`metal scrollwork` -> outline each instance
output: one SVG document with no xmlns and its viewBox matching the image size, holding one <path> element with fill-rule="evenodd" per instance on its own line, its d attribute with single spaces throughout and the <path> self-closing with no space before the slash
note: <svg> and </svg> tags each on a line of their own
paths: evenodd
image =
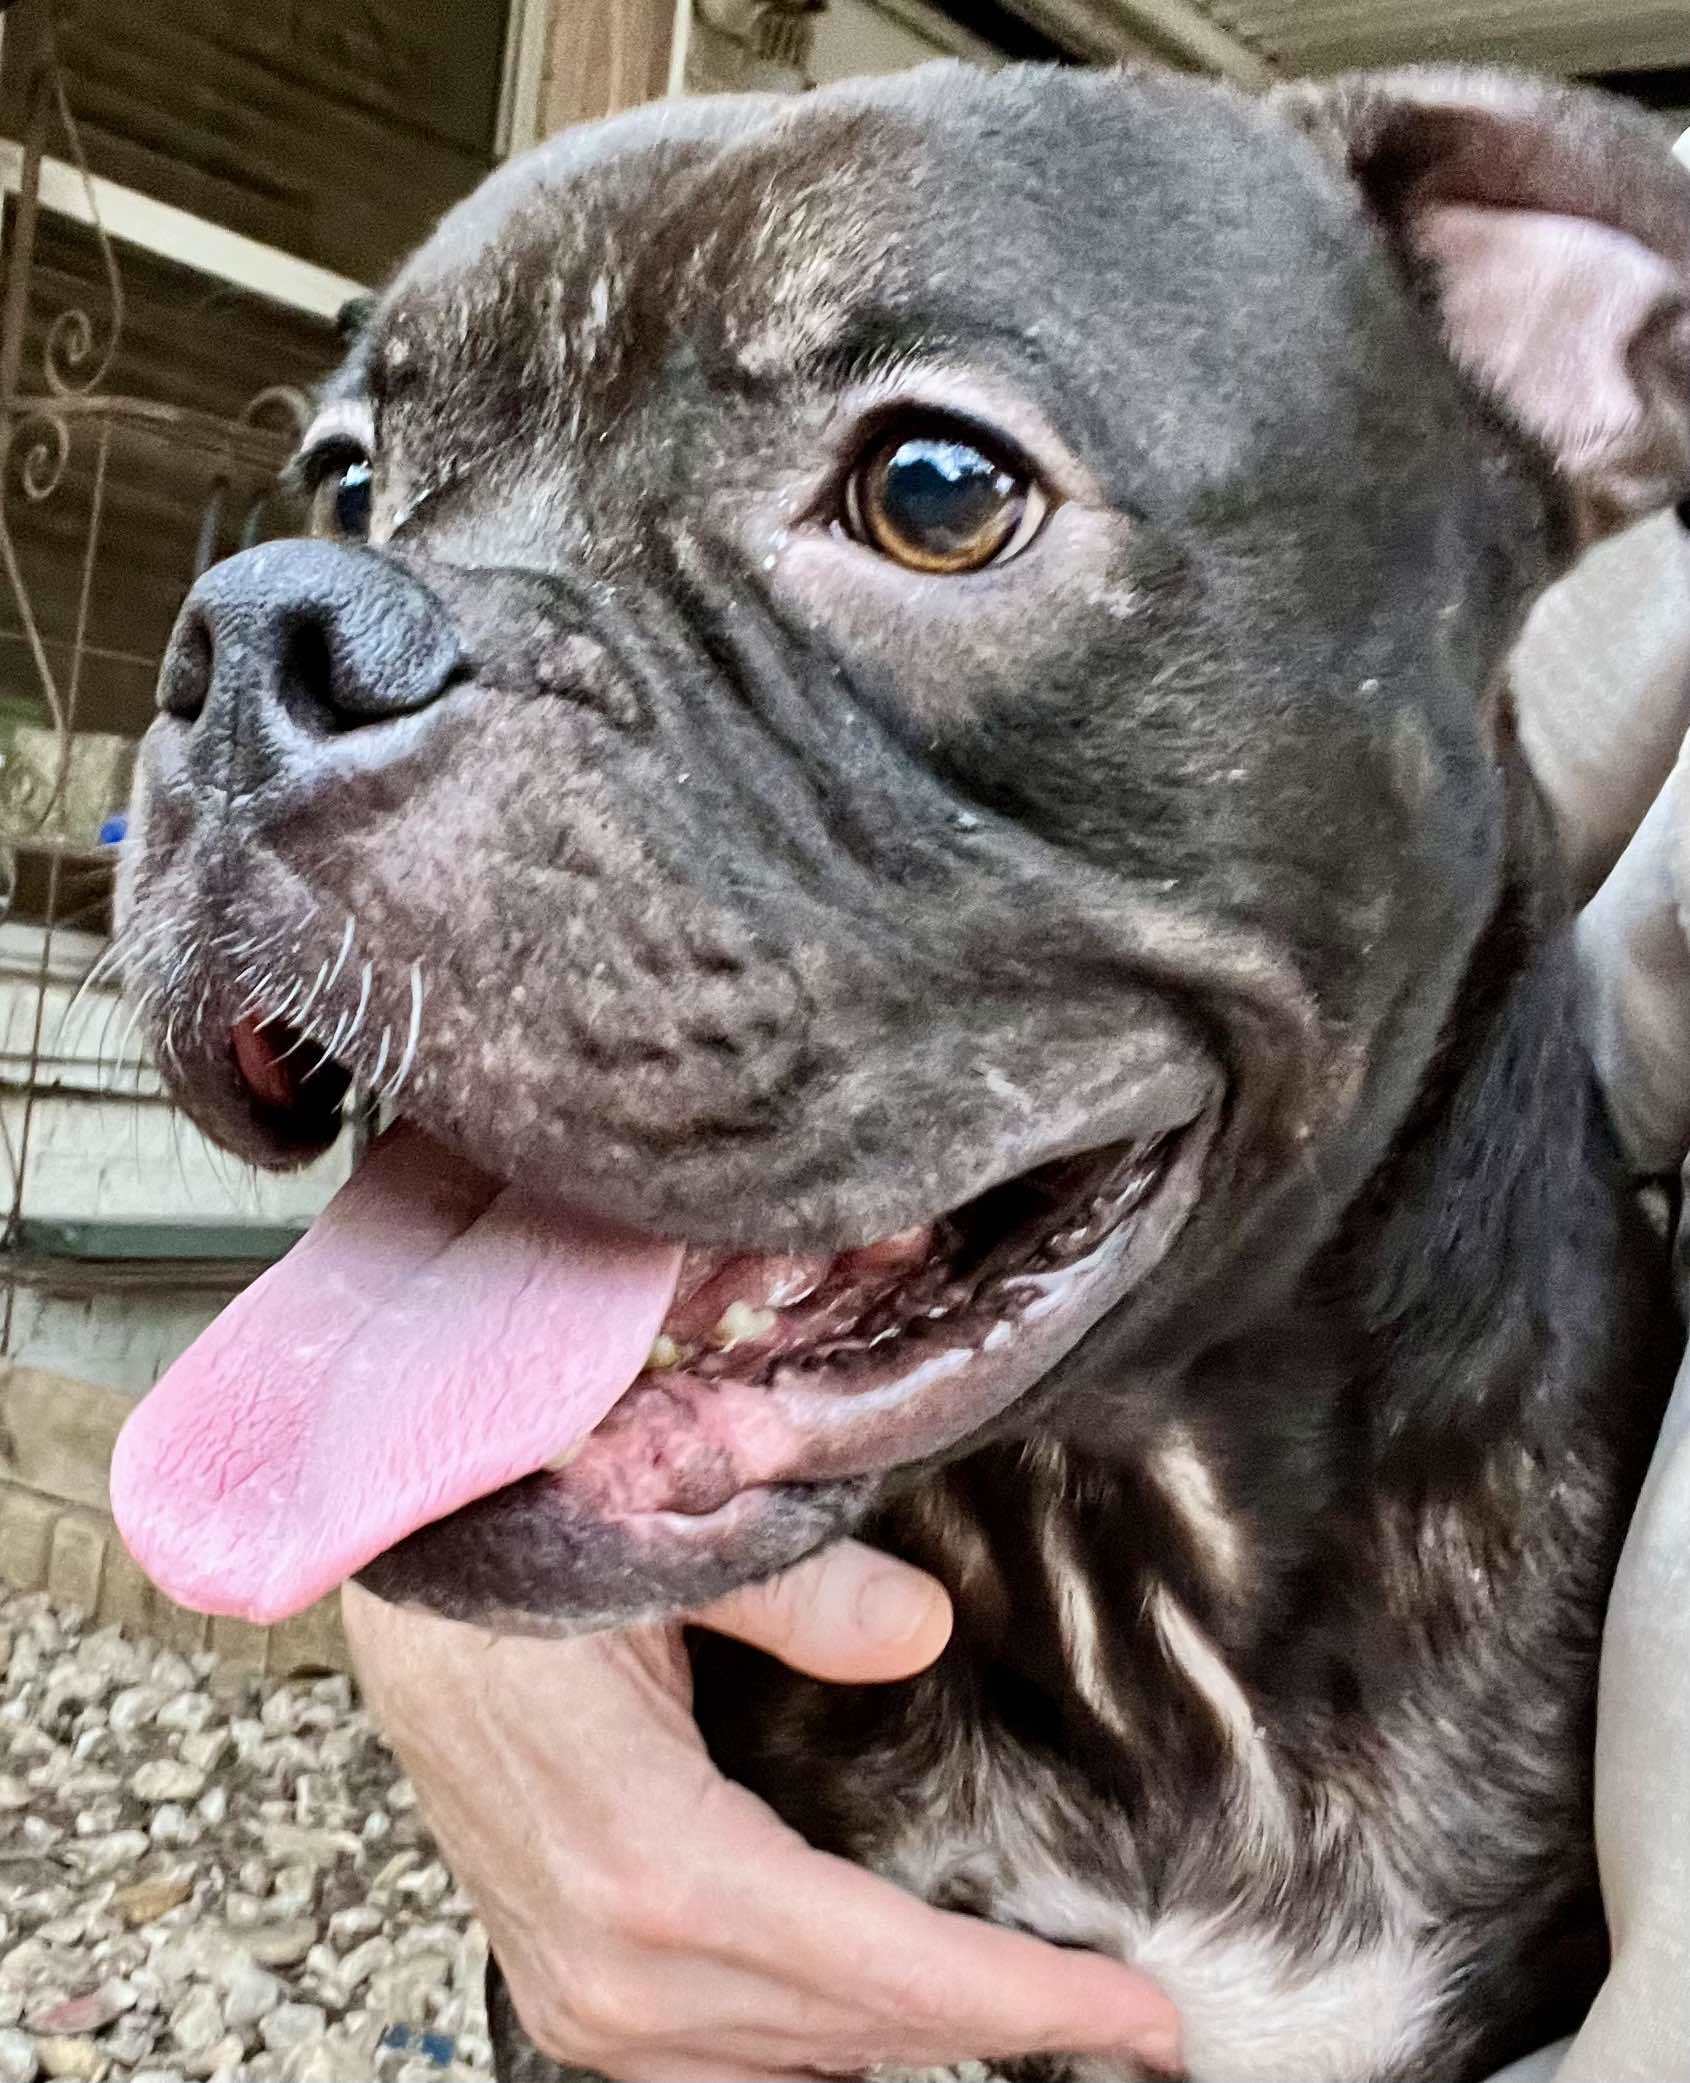
<svg viewBox="0 0 1690 2083">
<path fill-rule="evenodd" d="M 111 612 L 100 569 L 110 483 L 129 485 L 168 455 L 175 483 L 187 457 L 204 487 L 197 566 L 253 538 L 268 524 L 278 467 L 303 430 L 307 401 L 288 387 L 267 387 L 232 419 L 112 387 L 122 359 L 126 301 L 118 255 L 100 217 L 100 187 L 86 158 L 56 50 L 56 0 L 0 0 L 10 106 L 22 109 L 21 172 L 4 200 L 4 275 L 0 279 L 0 602 L 11 600 L 7 637 L 24 670 L 8 669 L 0 711 L 0 923 L 16 917 L 21 891 L 30 890 L 28 920 L 40 929 L 37 1003 L 19 1110 L 0 1119 L 0 1220 L 14 1243 L 23 1217 L 36 1095 L 43 1081 L 43 1020 L 54 962 L 54 938 L 85 912 L 89 888 L 108 888 L 113 855 L 103 842 L 106 811 L 120 809 L 125 778 L 105 764 L 125 750 L 109 719 L 100 732 L 78 735 L 85 674 L 110 641 L 98 618 Z M 37 309 L 36 228 L 47 207 L 84 225 L 93 242 L 104 291 L 48 316 Z M 55 563 L 51 614 L 35 598 L 30 582 L 44 556 Z M 9 1349 L 13 1287 L 0 1262 L 0 1354 Z M 77 502 L 73 517 L 44 529 L 34 517 L 53 501 Z"/>
<path fill-rule="evenodd" d="M 26 498 L 37 503 L 50 498 L 58 489 L 70 457 L 71 439 L 65 419 L 44 409 L 37 409 L 11 427 L 7 442 L 7 462 L 14 450 L 22 450 L 18 477 Z"/>
<path fill-rule="evenodd" d="M 752 64 L 807 77 L 813 52 L 816 18 L 827 11 L 827 0 L 694 0 L 698 20 L 739 49 Z"/>
<path fill-rule="evenodd" d="M 92 395 L 106 381 L 118 351 L 124 323 L 124 296 L 122 278 L 112 243 L 100 219 L 95 187 L 62 78 L 55 65 L 51 78 L 52 104 L 79 176 L 110 299 L 104 350 L 97 349 L 97 330 L 88 313 L 78 308 L 59 313 L 48 330 L 43 359 L 45 382 L 57 395 Z"/>
</svg>

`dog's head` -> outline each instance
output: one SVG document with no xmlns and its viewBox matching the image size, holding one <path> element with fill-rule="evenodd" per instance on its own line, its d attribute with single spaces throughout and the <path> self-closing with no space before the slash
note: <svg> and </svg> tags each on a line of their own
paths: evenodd
<svg viewBox="0 0 1690 2083">
<path fill-rule="evenodd" d="M 940 69 L 800 100 L 732 100 L 647 111 L 555 139 L 457 209 L 372 309 L 303 453 L 321 539 L 254 549 L 195 587 L 166 665 L 124 895 L 130 970 L 173 1090 L 212 1136 L 263 1164 L 317 1151 L 351 1079 L 404 1120 L 317 1232 L 149 1399 L 119 1448 L 115 1497 L 137 1551 L 179 1595 L 267 1618 L 367 1563 L 378 1589 L 536 1626 L 682 1606 L 785 1563 L 850 1523 L 885 1478 L 1093 1385 L 1179 1362 L 1300 1263 L 1401 1122 L 1498 889 L 1514 764 L 1496 672 L 1530 598 L 1589 534 L 1690 490 L 1690 185 L 1651 126 L 1604 101 L 1492 76 L 1411 74 L 1246 99 L 1174 76 Z"/>
</svg>

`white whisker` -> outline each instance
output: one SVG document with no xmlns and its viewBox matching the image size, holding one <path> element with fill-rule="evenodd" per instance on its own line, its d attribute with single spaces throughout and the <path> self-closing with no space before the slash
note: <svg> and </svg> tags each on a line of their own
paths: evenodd
<svg viewBox="0 0 1690 2083">
<path fill-rule="evenodd" d="M 287 1019 L 301 993 L 303 986 L 297 982 L 277 1006 L 271 1009 L 262 1020 L 257 1023 L 259 1031 Z"/>
<path fill-rule="evenodd" d="M 324 991 L 331 991 L 339 977 L 352 948 L 355 932 L 355 918 L 349 914 L 347 918 L 341 944 L 332 969 L 323 987 Z"/>
<path fill-rule="evenodd" d="M 137 961 L 142 949 L 154 946 L 177 925 L 177 918 L 173 915 L 140 933 L 128 931 L 112 940 L 86 971 L 59 1020 L 58 1039 L 60 1046 L 70 1047 L 78 1037 L 71 1034 L 71 1023 L 80 1010 L 86 1007 L 88 1016 L 92 1015 L 91 994 L 118 972 L 123 965 Z"/>
<path fill-rule="evenodd" d="M 292 1023 L 302 1025 L 307 1021 L 311 1009 L 323 989 L 330 965 L 326 960 L 320 968 L 316 979 L 296 1012 L 291 1017 Z"/>
<path fill-rule="evenodd" d="M 366 960 L 363 965 L 360 992 L 355 1011 L 343 1039 L 338 1040 L 336 1046 L 350 1048 L 361 1028 L 369 1007 L 373 983 L 373 962 Z"/>
<path fill-rule="evenodd" d="M 114 1022 L 124 1010 L 125 1002 L 121 995 L 114 995 L 102 1024 L 94 1056 L 94 1081 L 96 1090 L 104 1090 L 108 1063 L 107 1050 Z"/>
<path fill-rule="evenodd" d="M 406 1043 L 397 1071 L 380 1096 L 382 1103 L 391 1104 L 405 1086 L 412 1072 L 420 1039 L 424 989 L 420 963 L 414 961 L 410 967 L 411 1013 Z"/>
</svg>

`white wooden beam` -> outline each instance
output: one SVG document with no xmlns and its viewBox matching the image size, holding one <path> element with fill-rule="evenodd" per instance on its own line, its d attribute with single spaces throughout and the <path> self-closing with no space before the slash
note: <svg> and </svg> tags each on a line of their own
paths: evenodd
<svg viewBox="0 0 1690 2083">
<path fill-rule="evenodd" d="M 1148 47 L 1251 88 L 1265 88 L 1277 74 L 1269 61 L 1209 15 L 1198 0 L 1005 0 L 1008 7 L 1078 55 L 1101 63 L 1144 56 Z"/>
<path fill-rule="evenodd" d="M 501 157 L 508 157 L 528 149 L 539 140 L 551 11 L 550 0 L 510 0 L 495 148 Z"/>
<path fill-rule="evenodd" d="M 366 293 L 363 284 L 95 174 L 86 181 L 77 167 L 49 156 L 41 167 L 40 207 L 89 227 L 97 221 L 111 237 L 259 296 L 313 316 L 333 320 L 348 300 Z M 0 193 L 16 195 L 21 187 L 24 153 L 22 145 L 0 139 Z"/>
<path fill-rule="evenodd" d="M 1146 35 L 1167 45 L 1202 68 L 1229 78 L 1254 90 L 1267 87 L 1277 75 L 1270 60 L 1214 19 L 1197 0 L 1118 0 L 1130 23 L 1141 25 Z"/>
</svg>

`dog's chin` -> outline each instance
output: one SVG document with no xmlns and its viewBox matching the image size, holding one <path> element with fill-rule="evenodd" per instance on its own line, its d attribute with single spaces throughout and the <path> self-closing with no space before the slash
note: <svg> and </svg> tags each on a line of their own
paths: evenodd
<svg viewBox="0 0 1690 2083">
<path fill-rule="evenodd" d="M 559 1634 L 687 1611 L 793 1563 L 858 1523 L 895 1472 L 959 1452 L 1004 1417 L 1107 1315 L 1129 1308 L 1135 1291 L 1165 1256 L 1195 1204 L 1214 1122 L 1206 1116 L 1177 1129 L 1038 1168 L 945 1217 L 868 1248 L 822 1257 L 689 1251 L 675 1301 L 647 1367 L 595 1429 L 557 1463 L 417 1530 L 362 1569 L 359 1580 L 379 1596 L 512 1632 Z"/>
<path fill-rule="evenodd" d="M 416 1531 L 356 1573 L 359 1584 L 386 1600 L 510 1634 L 564 1636 L 691 1613 L 742 1585 L 770 1576 L 852 1529 L 870 1507 L 880 1484 L 875 1478 L 749 1487 L 709 1514 L 654 1512 L 615 1517 L 595 1510 L 554 1477 L 538 1474 Z"/>
</svg>

